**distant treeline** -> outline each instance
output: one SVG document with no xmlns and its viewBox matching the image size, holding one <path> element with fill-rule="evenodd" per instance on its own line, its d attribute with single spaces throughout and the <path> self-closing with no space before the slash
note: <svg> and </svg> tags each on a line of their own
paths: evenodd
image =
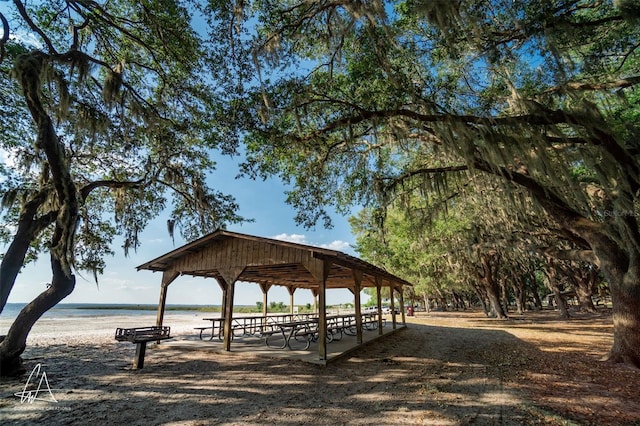
<svg viewBox="0 0 640 426">
<path fill-rule="evenodd" d="M 85 304 L 73 306 L 72 309 L 95 310 L 128 310 L 153 311 L 157 311 L 157 305 L 142 304 L 138 305 L 130 304 L 104 304 L 86 305 Z M 221 312 L 222 308 L 221 305 L 166 305 L 165 311 L 183 311 L 206 312 Z M 255 305 L 234 305 L 234 313 L 261 313 L 263 307 Z M 275 307 L 269 306 L 269 312 L 283 312 L 288 311 L 288 306 L 284 305 Z M 299 310 L 304 311 L 306 307 L 302 306 Z M 72 308 L 68 306 L 66 308 Z"/>
<path fill-rule="evenodd" d="M 138 305 L 124 304 L 126 305 L 118 304 L 116 305 L 102 304 L 96 305 L 84 305 L 73 307 L 76 309 L 99 310 L 145 310 L 154 311 L 158 309 L 157 305 Z M 221 312 L 221 306 L 219 305 L 208 306 L 196 305 L 167 305 L 164 311 L 192 311 L 215 312 Z M 246 307 L 251 309 L 256 307 L 247 306 Z M 242 306 L 238 308 L 245 308 Z"/>
</svg>

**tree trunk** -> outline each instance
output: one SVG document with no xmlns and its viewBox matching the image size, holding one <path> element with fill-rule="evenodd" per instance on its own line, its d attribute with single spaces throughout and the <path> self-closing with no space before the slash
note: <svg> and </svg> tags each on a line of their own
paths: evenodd
<svg viewBox="0 0 640 426">
<path fill-rule="evenodd" d="M 530 278 L 529 287 L 533 297 L 534 301 L 535 308 L 538 310 L 542 310 L 543 307 L 541 298 L 540 297 L 538 290 L 538 284 L 534 274 L 531 274 Z"/>
<path fill-rule="evenodd" d="M 0 264 L 0 313 L 3 311 L 18 274 L 23 266 L 27 251 L 28 251 L 30 244 L 43 229 L 54 221 L 58 212 L 51 212 L 36 219 L 36 215 L 46 199 L 46 192 L 42 191 L 25 204 L 21 211 L 15 236 L 4 255 Z"/>
<path fill-rule="evenodd" d="M 430 301 L 430 299 L 427 295 L 423 295 L 423 296 L 425 307 L 426 312 L 431 312 Z"/>
<path fill-rule="evenodd" d="M 502 319 L 506 319 L 508 317 L 502 306 L 500 302 L 500 297 L 499 292 L 498 285 L 495 281 L 491 281 L 485 278 L 482 282 L 487 292 L 487 296 L 489 300 L 491 308 L 491 312 L 492 316 Z"/>
<path fill-rule="evenodd" d="M 466 310 L 465 302 L 464 301 L 460 295 L 453 290 L 451 290 L 452 296 L 454 302 L 455 310 L 457 310 L 461 308 L 464 310 Z"/>
<path fill-rule="evenodd" d="M 480 170 L 505 177 L 529 190 L 545 209 L 561 226 L 564 232 L 575 239 L 581 237 L 579 243 L 592 251 L 597 264 L 609 282 L 612 297 L 614 332 L 614 342 L 608 359 L 613 362 L 623 362 L 640 368 L 640 249 L 640 231 L 636 215 L 627 210 L 619 211 L 613 210 L 615 214 L 605 217 L 602 223 L 593 221 L 577 212 L 550 188 L 541 184 L 526 173 L 514 172 L 512 170 L 492 168 L 480 158 L 474 158 L 474 166 Z M 619 196 L 623 198 L 627 195 L 629 200 L 637 201 L 640 188 L 638 176 L 640 172 L 636 160 L 623 147 L 603 133 L 598 131 L 598 136 L 603 136 L 606 143 L 602 146 L 621 166 L 629 181 L 634 183 L 631 191 Z M 609 205 L 614 200 L 607 200 Z"/>
<path fill-rule="evenodd" d="M 492 250 L 487 253 L 482 254 L 480 258 L 482 266 L 482 273 L 478 274 L 478 277 L 486 292 L 491 308 L 492 316 L 502 319 L 509 318 L 504 310 L 500 301 L 500 292 L 499 285 L 496 279 L 495 274 L 500 256 L 496 251 Z"/>
<path fill-rule="evenodd" d="M 611 291 L 613 306 L 614 343 L 609 355 L 608 360 L 612 362 L 617 362 L 631 364 L 640 369 L 640 287 L 638 284 L 639 273 L 637 266 L 635 271 L 626 274 L 624 279 L 622 285 L 612 285 Z"/>
<path fill-rule="evenodd" d="M 629 257 L 622 255 L 620 251 L 609 248 L 607 251 L 596 253 L 601 261 L 600 268 L 609 282 L 613 308 L 614 342 L 607 359 L 610 362 L 630 364 L 640 369 L 640 251 L 627 248 L 627 253 L 632 252 Z"/>
<path fill-rule="evenodd" d="M 516 306 L 516 311 L 518 315 L 523 315 L 525 310 L 524 305 L 524 280 L 518 279 L 512 279 L 511 285 L 514 295 Z"/>
<path fill-rule="evenodd" d="M 52 280 L 51 286 L 39 295 L 22 310 L 10 328 L 7 335 L 0 344 L 0 375 L 15 375 L 24 370 L 19 356 L 25 351 L 27 337 L 35 322 L 47 311 L 72 292 L 75 286 L 75 276 L 71 273 L 75 233 L 79 218 L 79 201 L 76 187 L 72 178 L 65 147 L 55 132 L 53 121 L 47 112 L 41 100 L 40 74 L 44 68 L 44 64 L 52 58 L 42 52 L 34 51 L 29 54 L 20 56 L 14 64 L 22 87 L 26 104 L 33 118 L 38 133 L 35 143 L 35 148 L 42 151 L 47 156 L 48 172 L 43 178 L 50 179 L 57 198 L 58 211 L 48 213 L 45 217 L 56 223 L 49 248 L 51 258 Z M 39 226 L 43 228 L 50 223 L 37 219 L 36 227 L 31 232 L 37 232 Z M 50 195 L 51 188 L 43 188 L 41 192 L 43 197 Z M 36 209 L 27 219 L 28 224 L 35 220 Z M 9 273 L 10 267 L 17 265 L 7 264 L 6 268 Z M 7 281 L 1 285 L 5 286 L 13 282 Z M 18 261 L 20 256 L 16 256 L 12 261 Z"/>
<path fill-rule="evenodd" d="M 549 268 L 547 272 L 547 281 L 549 289 L 553 292 L 555 299 L 556 304 L 560 312 L 560 317 L 564 319 L 569 319 L 570 315 L 566 307 L 566 304 L 559 287 L 557 282 L 555 265 L 553 260 L 549 259 Z"/>
<path fill-rule="evenodd" d="M 436 288 L 436 290 L 438 297 L 439 298 L 435 299 L 439 301 L 441 311 L 447 311 L 447 301 L 444 295 L 440 290 L 441 289 Z"/>
<path fill-rule="evenodd" d="M 609 283 L 612 300 L 612 311 L 614 330 L 614 342 L 607 358 L 609 362 L 623 363 L 640 368 L 640 252 L 637 245 L 631 238 L 624 247 L 603 232 L 589 228 L 583 231 L 583 236 L 589 243 L 598 262 L 598 266 Z M 628 229 L 636 232 L 628 232 L 636 241 L 640 241 L 640 237 L 637 233 L 638 226 L 634 216 L 625 217 L 630 224 Z"/>
<path fill-rule="evenodd" d="M 594 287 L 597 279 L 597 271 L 594 265 L 587 270 L 582 270 L 575 278 L 575 289 L 579 304 L 579 308 L 581 311 L 594 313 L 597 311 L 592 299 Z"/>
<path fill-rule="evenodd" d="M 488 305 L 487 304 L 488 300 L 486 296 L 486 292 L 483 287 L 475 283 L 471 283 L 471 286 L 475 292 L 480 302 L 484 312 L 485 316 L 489 317 L 490 315 L 490 310 Z"/>
<path fill-rule="evenodd" d="M 505 313 L 508 314 L 509 310 L 509 301 L 507 287 L 505 278 L 499 280 L 499 282 L 502 305 Z"/>
<path fill-rule="evenodd" d="M 75 275 L 66 276 L 60 261 L 52 256 L 51 262 L 53 275 L 51 286 L 23 308 L 14 321 L 7 334 L 0 343 L 0 376 L 15 376 L 24 373 L 26 370 L 22 363 L 20 356 L 25 351 L 27 337 L 32 327 L 41 316 L 71 293 L 75 286 Z"/>
</svg>

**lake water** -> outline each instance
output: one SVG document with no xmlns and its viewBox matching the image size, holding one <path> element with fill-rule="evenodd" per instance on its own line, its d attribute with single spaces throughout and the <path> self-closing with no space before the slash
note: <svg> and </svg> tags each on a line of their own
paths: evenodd
<svg viewBox="0 0 640 426">
<path fill-rule="evenodd" d="M 157 309 L 157 305 L 133 304 L 93 304 L 71 303 L 61 303 L 45 313 L 41 318 L 82 317 L 111 316 L 122 315 L 154 315 Z M 166 305 L 166 312 L 170 312 L 173 314 L 187 314 L 192 315 L 200 311 L 209 313 L 213 312 L 214 306 L 192 306 Z M 26 304 L 22 303 L 7 303 L 4 309 L 0 315 L 0 319 L 12 319 L 16 317 L 20 311 Z"/>
</svg>

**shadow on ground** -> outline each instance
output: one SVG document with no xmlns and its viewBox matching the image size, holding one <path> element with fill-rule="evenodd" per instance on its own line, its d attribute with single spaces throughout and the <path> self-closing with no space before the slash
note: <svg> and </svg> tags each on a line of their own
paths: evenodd
<svg viewBox="0 0 640 426">
<path fill-rule="evenodd" d="M 535 349 L 505 331 L 411 324 L 407 330 L 360 349 L 348 357 L 326 367 L 281 359 L 175 350 L 148 350 L 144 370 L 129 370 L 134 346 L 112 346 L 91 348 L 58 346 L 33 350 L 26 354 L 30 364 L 41 362 L 58 402 L 21 403 L 13 394 L 22 390 L 25 378 L 1 381 L 0 416 L 9 421 L 52 424 L 97 423 L 138 424 L 271 424 L 288 425 L 311 424 L 443 424 L 550 424 L 546 414 L 530 410 L 522 395 L 504 386 L 505 374 L 516 375 L 527 368 L 527 358 Z"/>
<path fill-rule="evenodd" d="M 326 367 L 285 359 L 275 359 L 248 354 L 149 348 L 144 370 L 129 370 L 134 351 L 133 345 L 77 346 L 61 345 L 28 349 L 26 356 L 30 365 L 41 363 L 58 402 L 21 403 L 13 394 L 22 390 L 26 377 L 0 381 L 0 417 L 4 423 L 88 424 L 243 425 L 247 424 L 382 425 L 413 424 L 441 425 L 614 424 L 639 424 L 628 413 L 637 409 L 631 396 L 623 398 L 625 385 L 632 393 L 638 374 L 615 368 L 596 365 L 592 354 L 583 352 L 588 345 L 586 338 L 605 336 L 606 323 L 558 323 L 555 328 L 526 321 L 488 322 L 477 316 L 471 322 L 449 313 L 439 325 L 426 324 L 427 319 L 412 319 L 407 329 L 375 342 Z M 602 373 L 619 381 L 620 392 L 606 387 L 599 377 Z M 573 372 L 582 372 L 582 377 L 571 377 Z M 571 404 L 583 404 L 578 411 Z"/>
</svg>

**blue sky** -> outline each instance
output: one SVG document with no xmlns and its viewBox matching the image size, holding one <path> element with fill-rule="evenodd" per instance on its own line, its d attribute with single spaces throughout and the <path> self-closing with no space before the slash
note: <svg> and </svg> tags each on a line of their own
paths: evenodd
<svg viewBox="0 0 640 426">
<path fill-rule="evenodd" d="M 295 211 L 286 203 L 285 186 L 278 179 L 260 180 L 255 181 L 247 178 L 235 179 L 238 172 L 236 161 L 227 157 L 215 157 L 218 164 L 217 170 L 210 178 L 211 183 L 215 182 L 215 189 L 234 196 L 240 206 L 239 214 L 246 218 L 253 218 L 254 222 L 228 226 L 231 231 L 331 248 L 353 255 L 357 255 L 349 245 L 355 242 L 346 217 L 333 214 L 334 227 L 326 230 L 320 226 L 313 230 L 307 230 L 294 224 Z M 77 276 L 76 289 L 61 303 L 120 303 L 153 304 L 158 303 L 161 274 L 148 271 L 137 271 L 136 266 L 183 245 L 185 241 L 176 233 L 174 246 L 167 231 L 166 222 L 168 215 L 163 215 L 153 221 L 141 236 L 142 245 L 137 252 L 130 252 L 127 258 L 117 243 L 113 248 L 117 255 L 107 259 L 107 266 L 96 287 L 91 275 Z M 216 280 L 184 276 L 173 282 L 169 288 L 167 304 L 221 304 L 222 293 Z M 9 302 L 23 303 L 31 300 L 44 289 L 51 276 L 47 255 L 35 264 L 28 265 L 19 276 L 9 298 Z M 262 294 L 257 284 L 249 283 L 236 283 L 235 305 L 253 305 L 258 301 L 262 301 Z M 353 302 L 353 295 L 347 290 L 329 290 L 326 301 L 330 304 Z M 285 287 L 273 286 L 269 293 L 269 301 L 289 303 L 289 295 Z M 295 294 L 295 304 L 305 304 L 314 302 L 309 290 L 298 290 Z"/>
</svg>

